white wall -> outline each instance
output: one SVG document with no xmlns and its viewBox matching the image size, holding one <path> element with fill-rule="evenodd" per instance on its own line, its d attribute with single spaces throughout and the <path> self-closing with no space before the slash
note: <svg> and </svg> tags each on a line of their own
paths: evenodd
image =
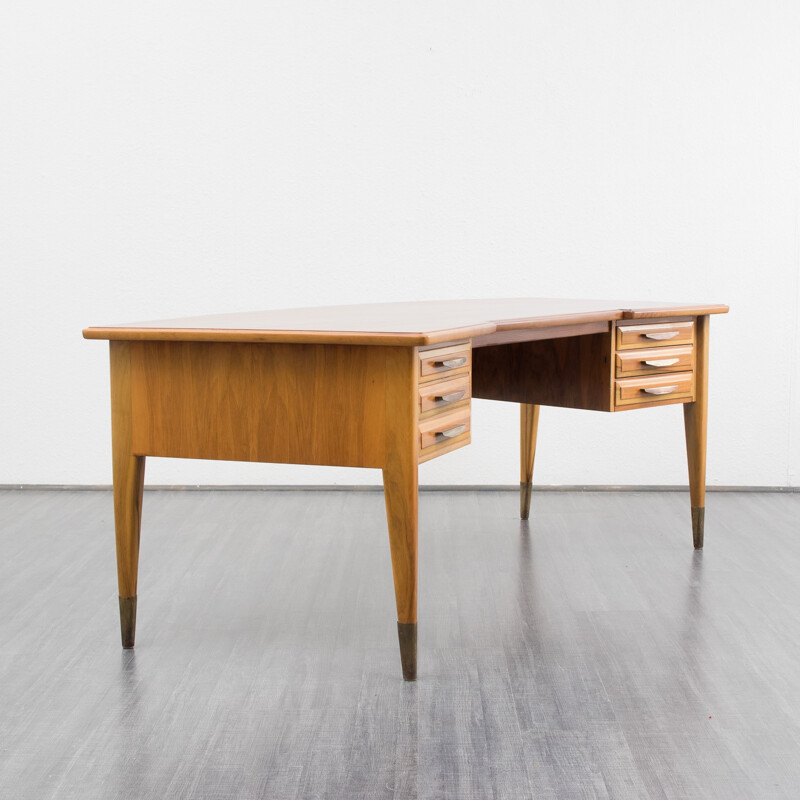
<svg viewBox="0 0 800 800">
<path fill-rule="evenodd" d="M 800 222 L 800 4 L 793 0 L 627 2 L 244 2 L 23 2 L 0 9 L 0 483 L 109 483 L 110 473 L 107 346 L 81 339 L 81 328 L 91 324 L 237 310 L 391 300 L 530 295 L 728 302 L 733 311 L 712 321 L 709 484 L 800 484 L 800 406 L 798 244 Z M 539 483 L 682 483 L 686 481 L 680 406 L 613 415 L 546 409 L 542 415 L 536 477 Z M 473 445 L 421 468 L 422 482 L 513 484 L 517 479 L 517 407 L 476 401 Z M 377 471 L 150 459 L 147 479 L 153 483 L 377 483 Z"/>
</svg>

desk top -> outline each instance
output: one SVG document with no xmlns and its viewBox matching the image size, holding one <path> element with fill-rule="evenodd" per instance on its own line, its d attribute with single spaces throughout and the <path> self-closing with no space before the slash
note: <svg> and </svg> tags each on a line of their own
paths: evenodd
<svg viewBox="0 0 800 800">
<path fill-rule="evenodd" d="M 88 339 L 133 340 L 280 342 L 399 345 L 417 346 L 487 335 L 498 332 L 617 320 L 725 313 L 729 307 L 719 304 L 667 303 L 538 298 L 497 299 L 405 302 L 286 309 L 211 315 L 87 328 L 82 333 Z"/>
</svg>

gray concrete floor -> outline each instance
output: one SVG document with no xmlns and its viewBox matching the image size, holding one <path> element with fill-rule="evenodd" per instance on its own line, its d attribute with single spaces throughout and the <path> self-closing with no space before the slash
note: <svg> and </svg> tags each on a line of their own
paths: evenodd
<svg viewBox="0 0 800 800">
<path fill-rule="evenodd" d="M 692 551 L 687 495 L 671 493 L 535 493 L 530 524 L 517 520 L 518 498 L 509 492 L 423 493 L 420 502 L 420 679 L 415 685 L 401 682 L 386 528 L 382 494 L 359 492 L 150 492 L 145 495 L 136 650 L 123 652 L 119 646 L 111 498 L 108 492 L 2 491 L 0 500 L 0 796 L 17 799 L 114 798 L 457 798 L 799 798 L 800 779 L 800 494 L 713 494 L 708 499 L 705 552 Z"/>
</svg>

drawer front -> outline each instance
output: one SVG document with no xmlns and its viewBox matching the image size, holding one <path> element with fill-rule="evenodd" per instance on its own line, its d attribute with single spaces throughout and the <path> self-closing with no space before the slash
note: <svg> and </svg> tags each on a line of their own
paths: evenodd
<svg viewBox="0 0 800 800">
<path fill-rule="evenodd" d="M 423 413 L 437 409 L 443 410 L 469 399 L 471 395 L 469 374 L 465 374 L 445 380 L 436 380 L 422 385 L 419 389 L 420 412 Z"/>
<path fill-rule="evenodd" d="M 455 447 L 469 442 L 470 424 L 470 408 L 468 406 L 446 413 L 441 413 L 419 423 L 419 433 L 420 455 L 422 460 L 431 452 L 447 452 Z"/>
<path fill-rule="evenodd" d="M 615 357 L 616 377 L 627 377 L 672 372 L 692 371 L 694 367 L 693 347 L 689 345 L 674 347 L 662 347 L 651 349 L 639 349 L 618 351 Z"/>
<path fill-rule="evenodd" d="M 678 400 L 693 400 L 694 374 L 690 372 L 683 372 L 650 376 L 619 379 L 615 383 L 615 403 L 617 408 L 622 407 L 643 404 L 669 403 Z"/>
<path fill-rule="evenodd" d="M 470 344 L 466 343 L 422 351 L 419 353 L 420 363 L 420 377 L 424 378 L 443 373 L 459 371 L 468 371 L 471 364 L 471 353 Z"/>
<path fill-rule="evenodd" d="M 616 330 L 616 349 L 623 349 L 666 346 L 693 343 L 694 322 L 692 320 L 661 323 L 634 325 L 617 325 Z"/>
</svg>

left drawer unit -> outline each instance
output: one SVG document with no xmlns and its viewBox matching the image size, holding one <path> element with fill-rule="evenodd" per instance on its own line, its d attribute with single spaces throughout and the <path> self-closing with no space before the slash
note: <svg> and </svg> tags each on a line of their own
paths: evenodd
<svg viewBox="0 0 800 800">
<path fill-rule="evenodd" d="M 470 443 L 471 393 L 471 369 L 472 355 L 470 341 L 435 346 L 419 350 L 418 402 L 419 406 L 419 459 L 420 463 L 452 451 Z"/>
</svg>

